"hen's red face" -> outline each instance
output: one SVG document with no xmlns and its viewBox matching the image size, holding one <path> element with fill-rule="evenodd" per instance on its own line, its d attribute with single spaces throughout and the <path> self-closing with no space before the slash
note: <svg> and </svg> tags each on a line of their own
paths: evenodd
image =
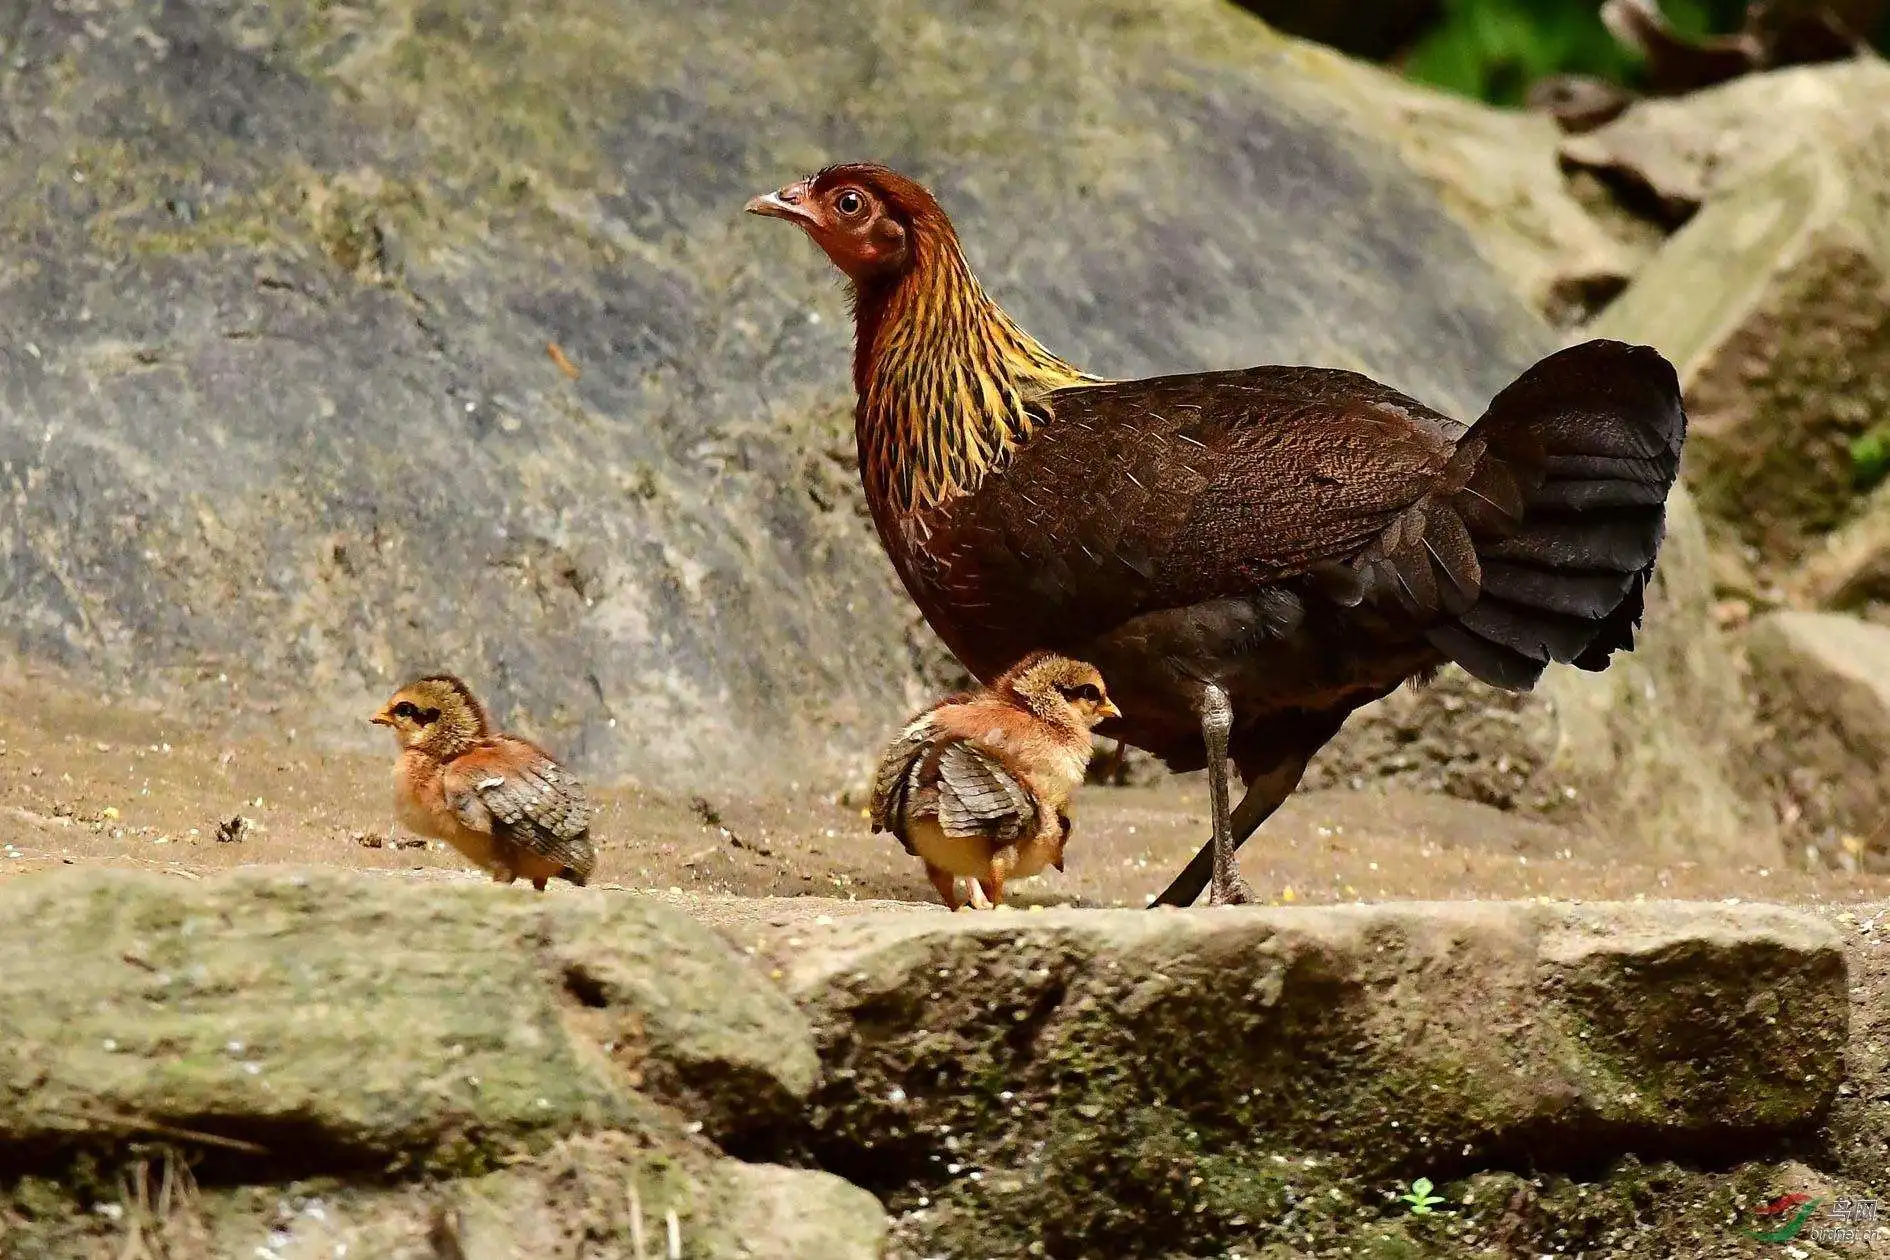
<svg viewBox="0 0 1890 1260">
<path fill-rule="evenodd" d="M 802 228 L 848 278 L 858 283 L 897 273 L 906 265 L 909 255 L 908 227 L 890 210 L 885 200 L 866 184 L 835 173 L 798 181 L 772 193 L 755 198 L 746 205 L 747 212 L 791 221 Z"/>
</svg>

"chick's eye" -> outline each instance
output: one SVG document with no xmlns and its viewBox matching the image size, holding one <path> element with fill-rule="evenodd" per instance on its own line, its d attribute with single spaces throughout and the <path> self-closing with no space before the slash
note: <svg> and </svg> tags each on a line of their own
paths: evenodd
<svg viewBox="0 0 1890 1260">
<path fill-rule="evenodd" d="M 1083 684 L 1077 688 L 1077 693 L 1080 698 L 1093 702 L 1100 702 L 1102 698 L 1100 690 L 1096 686 L 1089 684 Z"/>
<path fill-rule="evenodd" d="M 864 199 L 857 191 L 849 189 L 841 192 L 835 199 L 834 205 L 837 212 L 844 217 L 852 217 L 858 215 L 864 208 L 865 204 Z"/>
<path fill-rule="evenodd" d="M 402 718 L 413 718 L 418 716 L 418 710 L 412 702 L 402 701 L 394 706 L 392 712 L 394 716 Z"/>
</svg>

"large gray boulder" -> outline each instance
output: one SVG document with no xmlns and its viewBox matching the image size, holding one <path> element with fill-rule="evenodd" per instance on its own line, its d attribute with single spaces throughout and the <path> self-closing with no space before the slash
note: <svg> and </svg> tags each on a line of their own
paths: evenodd
<svg viewBox="0 0 1890 1260">
<path fill-rule="evenodd" d="M 1406 47 L 1440 16 L 1441 0 L 1296 0 L 1237 0 L 1243 6 L 1283 32 L 1331 46 L 1357 57 L 1384 59 Z"/>
<path fill-rule="evenodd" d="M 856 756 L 915 701 L 912 619 L 854 503 L 847 322 L 828 267 L 801 239 L 741 216 L 743 198 L 833 158 L 882 157 L 937 184 L 990 288 L 1050 345 L 1099 371 L 1128 375 L 1274 360 L 1356 367 L 1465 416 L 1551 342 L 1423 185 L 1335 103 L 1367 69 L 1295 46 L 1221 0 L 1058 0 L 1006 9 L 963 0 L 789 6 L 750 0 L 462 5 L 439 0 L 404 9 L 104 2 L 78 10 L 31 6 L 8 37 L 0 190 L 0 456 L 12 491 L 0 528 L 0 579 L 14 648 L 148 691 L 173 686 L 213 713 L 293 702 L 302 730 L 357 739 L 360 713 L 405 673 L 451 667 L 585 769 L 663 783 L 804 779 Z"/>
</svg>

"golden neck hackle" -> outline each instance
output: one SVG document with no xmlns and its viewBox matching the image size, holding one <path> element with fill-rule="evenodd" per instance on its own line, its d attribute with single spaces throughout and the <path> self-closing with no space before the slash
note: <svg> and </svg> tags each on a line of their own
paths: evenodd
<svg viewBox="0 0 1890 1260">
<path fill-rule="evenodd" d="M 903 512 L 939 507 L 972 490 L 1029 437 L 1037 421 L 1029 405 L 1056 389 L 1099 381 L 1046 350 L 986 295 L 960 251 L 949 224 L 920 220 L 912 226 L 913 264 L 898 277 L 882 284 L 859 286 L 855 292 L 857 332 L 855 383 L 858 394 L 857 433 L 864 476 L 879 501 Z"/>
</svg>

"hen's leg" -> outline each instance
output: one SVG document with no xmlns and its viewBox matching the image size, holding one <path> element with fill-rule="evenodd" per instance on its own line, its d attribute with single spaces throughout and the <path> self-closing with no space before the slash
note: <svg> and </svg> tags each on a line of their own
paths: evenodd
<svg viewBox="0 0 1890 1260">
<path fill-rule="evenodd" d="M 1237 850 L 1277 809 L 1297 787 L 1312 756 L 1337 732 L 1350 710 L 1333 714 L 1315 715 L 1316 719 L 1297 723 L 1286 732 L 1270 732 L 1260 745 L 1244 748 L 1241 767 L 1249 786 L 1231 818 L 1231 846 Z M 1191 906 L 1211 882 L 1214 865 L 1214 844 L 1205 845 L 1152 905 Z"/>
<path fill-rule="evenodd" d="M 1204 691 L 1201 710 L 1202 731 L 1207 750 L 1213 831 L 1210 905 L 1249 904 L 1253 894 L 1238 872 L 1230 811 L 1229 744 L 1233 716 L 1231 702 L 1221 687 L 1211 684 Z"/>
<path fill-rule="evenodd" d="M 1231 848 L 1238 849 L 1293 791 L 1303 770 L 1302 762 L 1286 782 L 1281 781 L 1288 776 L 1271 773 L 1257 776 L 1247 789 L 1230 820 Z M 1152 904 L 1184 907 L 1194 904 L 1203 890 L 1210 886 L 1217 848 L 1212 840 L 1199 850 L 1184 870 Z"/>
</svg>

